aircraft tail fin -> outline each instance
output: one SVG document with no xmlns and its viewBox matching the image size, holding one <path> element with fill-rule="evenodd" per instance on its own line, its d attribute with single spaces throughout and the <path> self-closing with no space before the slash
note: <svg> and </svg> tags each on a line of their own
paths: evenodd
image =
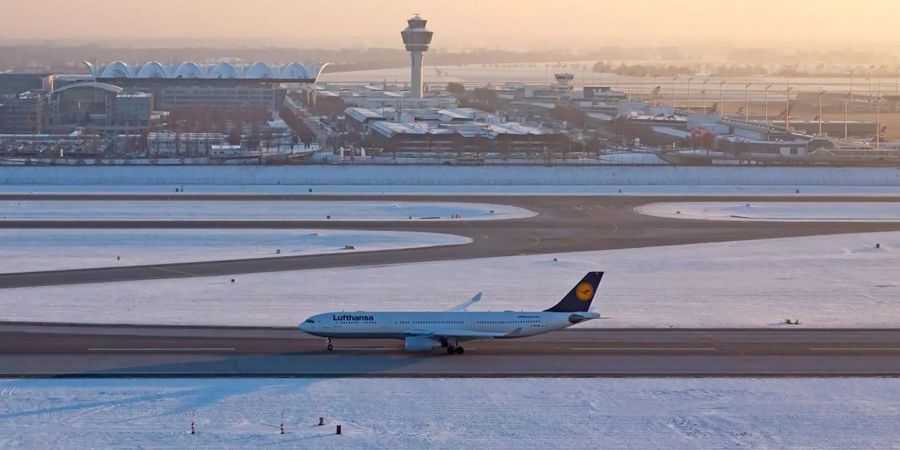
<svg viewBox="0 0 900 450">
<path fill-rule="evenodd" d="M 545 311 L 547 312 L 588 312 L 603 276 L 605 272 L 589 272 L 579 283 L 575 285 L 563 299 L 553 307 Z"/>
</svg>

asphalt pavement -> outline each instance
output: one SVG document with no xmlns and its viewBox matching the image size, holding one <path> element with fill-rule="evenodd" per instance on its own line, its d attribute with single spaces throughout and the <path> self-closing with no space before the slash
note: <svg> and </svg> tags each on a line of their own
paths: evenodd
<svg viewBox="0 0 900 450">
<path fill-rule="evenodd" d="M 289 377 L 653 377 L 712 377 L 735 376 L 769 377 L 802 376 L 900 376 L 900 329 L 865 330 L 857 329 L 581 329 L 561 331 L 530 338 L 467 342 L 465 355 L 449 355 L 439 350 L 429 353 L 404 353 L 400 341 L 356 340 L 335 340 L 335 352 L 325 350 L 325 341 L 290 328 L 240 328 L 34 324 L 0 324 L 0 377 L 243 377 L 270 376 Z"/>
<path fill-rule="evenodd" d="M 255 273 L 419 262 L 583 251 L 817 235 L 900 230 L 900 223 L 761 222 L 692 220 L 651 217 L 634 212 L 635 207 L 655 202 L 678 201 L 678 197 L 594 196 L 415 196 L 416 201 L 476 202 L 511 205 L 536 211 L 538 215 L 530 218 L 489 221 L 479 220 L 428 221 L 420 220 L 372 222 L 360 221 L 199 221 L 195 220 L 125 221 L 0 221 L 0 228 L 131 228 L 200 229 L 223 228 L 332 229 L 418 231 L 453 234 L 469 237 L 473 242 L 467 245 L 370 252 L 358 252 L 322 255 L 276 257 L 235 260 L 6 274 L 0 274 L 0 289 L 7 288 Z M 359 200 L 405 201 L 411 196 L 359 195 L 109 195 L 12 194 L 0 196 L 0 200 L 135 200 L 244 200 L 267 201 L 300 200 L 320 201 Z M 792 197 L 691 197 L 691 201 L 797 201 Z M 802 197 L 802 201 L 875 201 L 894 202 L 900 208 L 900 198 L 861 197 Z"/>
</svg>

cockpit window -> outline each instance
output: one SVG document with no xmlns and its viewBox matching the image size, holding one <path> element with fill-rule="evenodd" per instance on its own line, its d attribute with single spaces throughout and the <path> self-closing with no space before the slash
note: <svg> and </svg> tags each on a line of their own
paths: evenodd
<svg viewBox="0 0 900 450">
<path fill-rule="evenodd" d="M 308 319 L 303 323 L 309 323 L 311 324 L 316 322 L 312 319 Z"/>
</svg>

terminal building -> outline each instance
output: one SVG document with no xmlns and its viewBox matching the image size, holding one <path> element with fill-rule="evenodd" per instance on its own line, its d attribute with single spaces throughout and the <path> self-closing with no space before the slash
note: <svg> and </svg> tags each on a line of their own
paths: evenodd
<svg viewBox="0 0 900 450">
<path fill-rule="evenodd" d="M 297 63 L 274 66 L 259 62 L 248 65 L 238 65 L 226 62 L 220 62 L 211 66 L 188 62 L 177 65 L 165 65 L 158 62 L 150 62 L 137 67 L 119 61 L 103 66 L 97 66 L 88 62 L 84 63 L 95 81 L 117 86 L 128 91 L 137 91 L 151 93 L 159 110 L 166 111 L 182 108 L 215 108 L 233 110 L 248 109 L 262 109 L 269 113 L 276 113 L 283 106 L 287 85 L 314 84 L 324 68 L 326 64 L 305 65 Z"/>
<path fill-rule="evenodd" d="M 154 111 L 153 95 L 145 92 L 126 92 L 123 88 L 105 83 L 87 82 L 72 84 L 49 93 L 48 129 L 53 132 L 64 133 L 79 127 L 92 128 L 103 134 L 138 134 L 146 131 L 154 121 L 160 118 Z"/>
<path fill-rule="evenodd" d="M 39 134 L 45 131 L 47 123 L 47 104 L 46 93 L 53 89 L 54 76 L 47 74 L 28 74 L 0 73 L 0 133 L 9 134 Z"/>
<path fill-rule="evenodd" d="M 0 133 L 7 134 L 43 134 L 46 130 L 48 121 L 47 114 L 47 98 L 43 90 L 23 92 L 17 95 L 0 98 Z"/>
<path fill-rule="evenodd" d="M 37 74 L 23 73 L 0 73 L 0 98 L 14 96 L 30 91 L 37 91 L 41 90 L 49 92 L 53 90 L 55 79 L 53 75 L 41 73 Z"/>
</svg>

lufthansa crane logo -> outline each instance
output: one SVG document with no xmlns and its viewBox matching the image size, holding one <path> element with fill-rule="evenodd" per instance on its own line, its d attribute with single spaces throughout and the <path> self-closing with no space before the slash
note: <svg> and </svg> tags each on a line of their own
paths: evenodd
<svg viewBox="0 0 900 450">
<path fill-rule="evenodd" d="M 576 287 L 575 293 L 577 298 L 582 301 L 587 301 L 591 300 L 594 294 L 594 287 L 589 283 L 585 282 L 580 284 Z"/>
</svg>

